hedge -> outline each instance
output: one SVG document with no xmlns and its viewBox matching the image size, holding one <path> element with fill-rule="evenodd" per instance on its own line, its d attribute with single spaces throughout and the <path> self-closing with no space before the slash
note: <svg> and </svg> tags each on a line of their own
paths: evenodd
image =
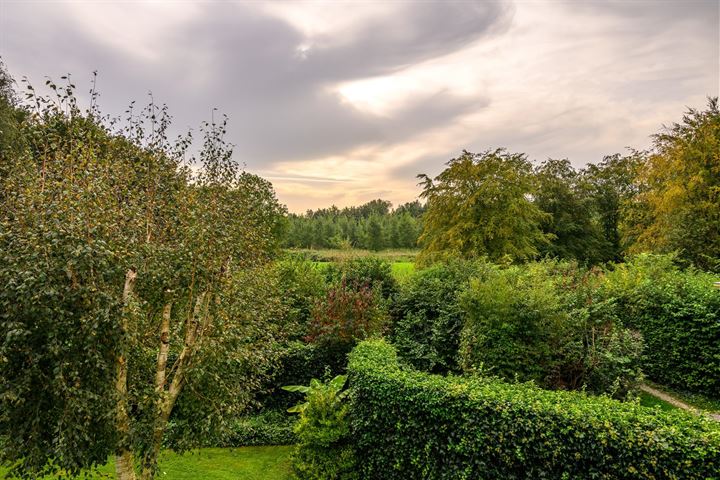
<svg viewBox="0 0 720 480">
<path fill-rule="evenodd" d="M 591 397 L 579 392 L 556 392 L 542 390 L 529 384 L 509 384 L 493 379 L 446 377 L 419 372 L 400 366 L 394 347 L 382 340 L 371 340 L 360 343 L 350 355 L 351 429 L 362 478 L 380 479 L 720 479 L 720 426 L 710 420 L 679 411 L 667 412 L 643 407 L 636 403 L 623 403 L 604 397 Z"/>
<path fill-rule="evenodd" d="M 646 375 L 655 382 L 688 392 L 699 393 L 720 400 L 720 292 L 713 287 L 713 282 L 719 280 L 717 276 L 692 270 L 680 270 L 672 264 L 673 256 L 650 255 L 646 254 L 635 257 L 626 264 L 617 265 L 613 271 L 607 273 L 600 295 L 613 304 L 617 316 L 626 326 L 641 331 L 646 343 L 643 361 L 643 369 Z"/>
</svg>

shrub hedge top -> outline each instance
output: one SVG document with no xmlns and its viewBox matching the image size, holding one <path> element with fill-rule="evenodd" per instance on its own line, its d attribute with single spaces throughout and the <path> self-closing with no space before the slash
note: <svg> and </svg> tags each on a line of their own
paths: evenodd
<svg viewBox="0 0 720 480">
<path fill-rule="evenodd" d="M 395 348 L 381 339 L 360 343 L 350 355 L 349 372 L 353 394 L 352 401 L 353 435 L 365 478 L 386 478 L 465 479 L 498 478 L 701 479 L 720 478 L 720 424 L 679 411 L 667 412 L 577 392 L 558 392 L 542 390 L 530 384 L 510 384 L 494 379 L 445 377 L 417 372 L 399 365 Z"/>
</svg>

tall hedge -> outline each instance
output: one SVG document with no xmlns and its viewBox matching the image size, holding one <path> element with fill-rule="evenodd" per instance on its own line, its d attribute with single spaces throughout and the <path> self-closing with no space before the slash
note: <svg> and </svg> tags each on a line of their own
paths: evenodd
<svg viewBox="0 0 720 480">
<path fill-rule="evenodd" d="M 381 340 L 364 341 L 351 353 L 349 366 L 350 384 L 353 391 L 351 402 L 352 433 L 362 478 L 378 479 L 708 479 L 720 477 L 720 424 L 682 412 L 662 412 L 631 403 L 622 403 L 603 397 L 590 397 L 581 393 L 544 391 L 527 384 L 508 384 L 501 381 L 430 375 L 399 366 L 394 347 Z"/>
<path fill-rule="evenodd" d="M 720 399 L 720 292 L 713 287 L 713 282 L 718 280 L 718 276 L 692 270 L 682 270 L 673 265 L 673 256 L 639 255 L 625 264 L 616 265 L 613 271 L 607 273 L 600 295 L 613 304 L 616 315 L 626 326 L 641 331 L 646 344 L 643 361 L 643 370 L 647 376 L 658 383 Z"/>
</svg>

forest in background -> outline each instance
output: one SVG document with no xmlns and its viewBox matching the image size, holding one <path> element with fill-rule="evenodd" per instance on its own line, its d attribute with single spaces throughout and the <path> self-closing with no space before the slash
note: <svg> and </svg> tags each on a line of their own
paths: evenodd
<svg viewBox="0 0 720 480">
<path fill-rule="evenodd" d="M 378 199 L 357 207 L 311 210 L 302 215 L 289 214 L 284 246 L 292 248 L 379 249 L 420 247 L 420 261 L 426 263 L 445 258 L 480 258 L 513 263 L 548 257 L 573 260 L 589 265 L 621 261 L 628 255 L 642 252 L 675 253 L 680 261 L 712 272 L 720 268 L 720 162 L 720 143 L 717 132 L 720 127 L 718 98 L 708 98 L 706 110 L 688 109 L 680 121 L 663 127 L 654 135 L 651 149 L 606 156 L 598 163 L 575 169 L 569 159 L 549 159 L 539 164 L 530 161 L 525 153 L 514 153 L 502 148 L 475 153 L 466 151 L 447 162 L 445 169 L 437 176 L 418 175 L 422 189 L 419 200 L 404 204 L 393 210 L 390 202 Z"/>
</svg>

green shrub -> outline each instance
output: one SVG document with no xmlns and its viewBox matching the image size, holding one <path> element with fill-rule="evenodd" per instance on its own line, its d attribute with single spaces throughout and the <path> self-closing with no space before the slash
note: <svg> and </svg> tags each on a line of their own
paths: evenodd
<svg viewBox="0 0 720 480">
<path fill-rule="evenodd" d="M 606 303 L 613 305 L 616 314 L 628 327 L 639 330 L 643 334 L 646 344 L 643 360 L 643 369 L 652 380 L 682 390 L 700 393 L 720 400 L 720 291 L 713 288 L 713 282 L 718 280 L 717 276 L 692 270 L 683 271 L 675 266 L 673 256 L 646 255 L 639 256 L 607 273 L 600 292 Z"/>
<path fill-rule="evenodd" d="M 349 439 L 350 424 L 348 417 L 349 406 L 344 400 L 348 392 L 343 390 L 346 380 L 346 376 L 337 376 L 325 384 L 313 378 L 309 386 L 295 386 L 283 387 L 288 391 L 305 393 L 305 401 L 288 410 L 301 414 L 294 430 L 297 436 L 297 447 L 293 457 L 293 468 L 299 480 L 353 480 L 359 478 L 355 470 L 355 455 Z"/>
<path fill-rule="evenodd" d="M 282 323 L 288 338 L 292 340 L 297 340 L 307 335 L 310 322 L 312 308 L 326 293 L 326 287 L 324 274 L 315 263 L 298 256 L 289 256 L 274 264 L 274 273 L 277 277 L 280 290 L 282 294 L 282 300 L 287 310 Z"/>
<path fill-rule="evenodd" d="M 278 368 L 275 370 L 273 379 L 268 389 L 269 394 L 260 398 L 261 403 L 265 408 L 276 409 L 287 409 L 295 399 L 291 394 L 280 390 L 282 386 L 287 385 L 308 384 L 312 378 L 330 378 L 345 372 L 347 363 L 347 354 L 353 345 L 348 344 L 330 343 L 323 345 L 301 341 L 294 341 L 286 344 L 283 349 Z"/>
<path fill-rule="evenodd" d="M 496 380 L 438 376 L 405 369 L 398 365 L 395 349 L 383 340 L 364 341 L 352 352 L 348 369 L 352 393 L 350 406 L 351 436 L 360 477 L 376 480 L 393 479 L 705 479 L 717 478 L 720 471 L 720 424 L 681 411 L 667 412 L 643 407 L 634 402 L 624 403 L 604 397 L 592 397 L 580 392 L 546 391 L 528 384 L 509 384 Z"/>
<path fill-rule="evenodd" d="M 402 284 L 393 304 L 392 311 L 393 323 L 392 338 L 401 357 L 418 369 L 435 373 L 439 373 L 458 370 L 457 358 L 463 313 L 457 297 L 466 287 L 470 277 L 486 277 L 488 270 L 495 268 L 490 264 L 483 262 L 452 261 L 447 263 L 439 264 L 419 271 Z"/>
<path fill-rule="evenodd" d="M 322 345 L 354 345 L 357 341 L 382 332 L 387 322 L 387 314 L 384 302 L 377 291 L 368 285 L 352 285 L 343 279 L 340 283 L 330 288 L 326 296 L 315 304 L 311 313 L 312 318 L 308 334 L 304 340 Z"/>
<path fill-rule="evenodd" d="M 332 283 L 340 283 L 344 278 L 345 283 L 349 288 L 357 290 L 364 287 L 369 287 L 373 289 L 379 289 L 385 299 L 392 297 L 398 291 L 398 282 L 392 274 L 392 269 L 391 264 L 384 260 L 374 256 L 352 258 L 346 261 L 330 263 L 326 271 L 327 278 Z"/>
<path fill-rule="evenodd" d="M 522 381 L 534 381 L 545 388 L 560 389 L 586 389 L 596 393 L 609 393 L 621 397 L 634 388 L 641 379 L 640 362 L 642 339 L 639 335 L 623 328 L 604 304 L 593 297 L 597 275 L 578 269 L 575 264 L 548 261 L 496 270 L 484 281 L 473 279 L 459 301 L 465 314 L 465 325 L 462 333 L 460 357 L 463 369 L 467 372 L 479 371 Z"/>
<path fill-rule="evenodd" d="M 229 433 L 220 445 L 212 446 L 233 447 L 275 445 L 290 445 L 296 443 L 296 437 L 294 432 L 295 418 L 285 412 L 274 410 L 268 410 L 255 414 L 239 418 L 233 422 Z"/>
</svg>

